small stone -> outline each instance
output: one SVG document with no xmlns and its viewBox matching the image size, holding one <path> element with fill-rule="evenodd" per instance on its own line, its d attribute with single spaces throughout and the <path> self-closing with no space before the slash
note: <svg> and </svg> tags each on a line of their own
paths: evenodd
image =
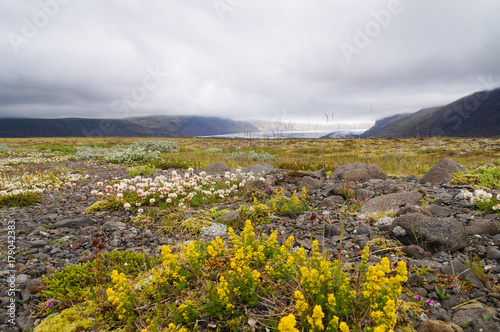
<svg viewBox="0 0 500 332">
<path fill-rule="evenodd" d="M 122 230 L 126 228 L 127 228 L 127 224 L 122 222 L 114 221 L 108 221 L 102 225 L 105 230 L 117 230 L 115 229 Z"/>
<path fill-rule="evenodd" d="M 440 321 L 427 320 L 420 323 L 417 327 L 417 332 L 463 332 L 462 328 L 453 323 L 448 323 Z"/>
<path fill-rule="evenodd" d="M 329 207 L 334 207 L 338 205 L 342 205 L 345 203 L 345 199 L 341 196 L 337 195 L 334 195 L 327 197 L 321 201 L 319 205 L 322 207 L 331 208 Z"/>
<path fill-rule="evenodd" d="M 423 248 L 417 245 L 407 245 L 402 248 L 402 251 L 408 256 L 417 259 L 427 258 L 430 255 Z"/>
<path fill-rule="evenodd" d="M 90 261 L 92 261 L 95 257 L 94 253 L 89 255 L 83 256 L 79 258 L 78 258 L 77 262 L 80 263 L 84 263 Z"/>
<path fill-rule="evenodd" d="M 70 247 L 74 250 L 79 249 L 77 248 L 81 247 L 82 244 L 78 242 L 74 242 L 70 244 Z"/>
<path fill-rule="evenodd" d="M 93 222 L 90 218 L 86 217 L 80 217 L 76 218 L 63 220 L 56 222 L 53 226 L 53 228 L 60 228 L 64 227 L 71 228 L 80 228 L 92 225 L 94 223 Z"/>
<path fill-rule="evenodd" d="M 16 276 L 16 283 L 19 284 L 26 284 L 30 278 L 29 275 L 25 274 L 20 274 Z"/>
</svg>

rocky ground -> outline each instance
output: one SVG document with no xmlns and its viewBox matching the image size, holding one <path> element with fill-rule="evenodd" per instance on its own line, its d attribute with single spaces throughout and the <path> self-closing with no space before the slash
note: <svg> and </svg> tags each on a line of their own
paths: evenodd
<svg viewBox="0 0 500 332">
<path fill-rule="evenodd" d="M 500 275 L 500 221 L 497 214 L 479 214 L 474 205 L 464 198 L 460 190 L 473 187 L 450 185 L 451 173 L 456 172 L 458 166 L 448 159 L 434 166 L 420 181 L 415 177 L 393 179 L 387 177 L 377 166 L 362 164 L 350 164 L 340 167 L 328 178 L 324 170 L 309 172 L 278 170 L 265 164 L 251 166 L 245 170 L 263 174 L 266 180 L 248 184 L 257 193 L 282 187 L 287 196 L 305 186 L 315 209 L 293 218 L 273 217 L 271 223 L 260 225 L 256 230 L 268 234 L 277 229 L 282 242 L 292 233 L 297 244 L 310 248 L 311 235 L 337 258 L 341 237 L 341 220 L 345 222 L 341 253 L 346 262 L 355 261 L 365 244 L 371 245 L 371 261 L 379 261 L 384 255 L 394 260 L 396 254 L 404 255 L 409 265 L 409 274 L 403 298 L 411 302 L 417 297 L 428 303 L 422 317 L 415 317 L 417 331 L 499 331 L 500 289 L 498 282 Z M 17 309 L 17 327 L 7 327 L 8 282 L 7 261 L 2 258 L 0 276 L 0 326 L 8 332 L 32 328 L 40 319 L 32 316 L 40 302 L 39 291 L 43 288 L 42 275 L 48 276 L 70 264 L 75 264 L 93 259 L 92 240 L 96 234 L 106 237 L 106 251 L 125 250 L 154 253 L 159 245 L 177 243 L 187 240 L 187 236 L 173 232 L 169 234 L 158 233 L 153 224 L 141 228 L 128 222 L 133 214 L 124 210 L 113 212 L 105 211 L 88 214 L 84 210 L 97 200 L 89 193 L 97 181 L 127 177 L 126 167 L 68 162 L 66 167 L 90 176 L 73 188 L 44 194 L 43 202 L 29 207 L 0 207 L 1 225 L 0 243 L 2 249 L 7 247 L 7 221 L 16 221 L 16 245 L 19 251 L 15 258 Z M 466 264 L 474 255 L 483 260 L 484 272 L 470 270 Z M 215 174 L 226 170 L 225 165 L 210 165 L 205 171 Z M 238 210 L 239 204 L 228 201 L 220 207 L 233 211 Z M 238 217 L 235 211 L 222 217 L 223 221 Z M 399 246 L 385 242 L 383 238 L 401 241 Z M 347 198 L 351 209 L 341 208 Z M 155 170 L 155 175 L 167 171 Z"/>
</svg>

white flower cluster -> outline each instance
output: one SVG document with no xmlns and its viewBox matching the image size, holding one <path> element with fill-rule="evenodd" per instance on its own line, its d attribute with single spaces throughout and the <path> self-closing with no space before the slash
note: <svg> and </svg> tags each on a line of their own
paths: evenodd
<svg viewBox="0 0 500 332">
<path fill-rule="evenodd" d="M 42 193 L 47 190 L 54 191 L 58 191 L 64 188 L 72 188 L 75 184 L 77 182 L 83 178 L 83 176 L 79 174 L 62 174 L 57 176 L 49 172 L 43 172 L 35 175 L 30 175 L 26 173 L 19 177 L 4 178 L 0 176 L 0 196 L 15 195 L 30 193 Z"/>
<path fill-rule="evenodd" d="M 491 202 L 493 198 L 493 194 L 492 194 L 481 189 L 475 190 L 474 193 L 467 191 L 469 190 L 463 189 L 461 193 L 465 200 L 466 199 L 475 204 L 480 203 L 486 203 Z M 498 203 L 492 206 L 493 211 L 494 210 L 500 210 L 500 195 L 499 193 L 498 195 L 496 195 L 495 199 Z"/>
<path fill-rule="evenodd" d="M 57 163 L 66 161 L 70 158 L 67 156 L 47 156 L 39 152 L 30 152 L 25 155 L 21 156 L 16 152 L 18 154 L 15 156 L 10 156 L 0 159 L 0 172 L 4 168 L 10 165 L 33 164 L 40 164 Z"/>
<path fill-rule="evenodd" d="M 91 191 L 91 195 L 96 195 L 102 198 L 115 195 L 116 199 L 122 200 L 126 194 L 128 203 L 124 203 L 124 208 L 128 210 L 132 206 L 130 203 L 140 206 L 142 204 L 148 205 L 163 204 L 183 206 L 191 201 L 195 198 L 206 200 L 210 198 L 220 199 L 233 194 L 246 185 L 246 183 L 255 178 L 250 174 L 238 172 L 234 173 L 226 172 L 224 178 L 214 178 L 204 172 L 196 175 L 191 167 L 185 174 L 181 175 L 176 171 L 172 171 L 168 176 L 144 177 L 138 176 L 128 179 L 122 179 L 120 182 L 104 186 L 102 182 L 97 183 L 99 190 L 95 189 Z"/>
</svg>

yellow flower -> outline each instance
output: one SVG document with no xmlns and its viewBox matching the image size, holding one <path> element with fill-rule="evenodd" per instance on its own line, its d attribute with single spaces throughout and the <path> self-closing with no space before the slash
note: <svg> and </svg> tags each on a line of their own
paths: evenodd
<svg viewBox="0 0 500 332">
<path fill-rule="evenodd" d="M 308 316 L 307 319 L 308 323 L 310 324 L 312 329 L 315 329 L 324 330 L 324 326 L 322 322 L 322 320 L 325 316 L 320 305 L 316 305 L 313 310 L 313 312 L 312 316 Z"/>
<path fill-rule="evenodd" d="M 342 332 L 349 332 L 350 330 L 348 326 L 345 322 L 341 322 L 339 327 L 341 331 Z"/>
<path fill-rule="evenodd" d="M 331 294 L 328 294 L 327 303 L 328 301 L 329 310 L 334 311 L 336 306 L 336 301 L 335 296 L 332 292 Z"/>
<path fill-rule="evenodd" d="M 190 242 L 186 250 L 186 256 L 189 261 L 193 263 L 196 263 L 198 260 L 200 256 L 200 255 L 196 250 L 196 248 L 194 242 Z"/>
<path fill-rule="evenodd" d="M 170 323 L 168 327 L 168 332 L 188 332 L 188 330 L 187 329 L 182 327 L 179 329 L 177 329 L 176 325 L 175 325 L 172 323 Z"/>
<path fill-rule="evenodd" d="M 268 248 L 275 247 L 278 243 L 278 231 L 274 231 L 270 236 L 269 234 L 269 240 L 268 238 L 266 244 Z"/>
<path fill-rule="evenodd" d="M 298 290 L 296 290 L 294 294 L 295 298 L 297 299 L 295 307 L 298 311 L 299 315 L 301 315 L 303 314 L 306 309 L 307 311 L 308 306 L 307 302 L 306 302 L 303 294 Z"/>
<path fill-rule="evenodd" d="M 278 326 L 278 331 L 283 332 L 299 332 L 299 330 L 295 328 L 296 322 L 295 316 L 293 314 L 289 314 L 289 315 L 282 318 L 281 319 Z"/>
<path fill-rule="evenodd" d="M 178 256 L 177 254 L 172 254 L 172 252 L 171 248 L 165 245 L 162 248 L 161 255 L 163 259 L 163 263 L 161 263 L 165 266 L 171 266 L 177 262 Z"/>
</svg>

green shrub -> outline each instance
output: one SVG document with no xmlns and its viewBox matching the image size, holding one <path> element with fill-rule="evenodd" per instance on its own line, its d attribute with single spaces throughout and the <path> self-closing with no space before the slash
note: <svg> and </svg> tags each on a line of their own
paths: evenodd
<svg viewBox="0 0 500 332">
<path fill-rule="evenodd" d="M 104 158 L 104 156 L 108 153 L 109 149 L 107 149 L 98 145 L 94 145 L 96 146 L 86 146 L 78 148 L 78 150 L 75 157 L 80 160 L 96 160 Z"/>
<path fill-rule="evenodd" d="M 178 152 L 179 150 L 175 142 L 158 140 L 153 140 L 149 141 L 138 141 L 133 143 L 130 147 L 130 149 L 135 150 L 145 150 L 151 152 L 155 151 L 160 152 Z"/>
<path fill-rule="evenodd" d="M 187 169 L 191 167 L 196 168 L 200 168 L 200 164 L 201 163 L 189 160 L 174 159 L 176 158 L 172 159 L 164 160 L 163 159 L 155 162 L 154 164 L 155 168 L 158 168 L 163 170 L 172 169 Z"/>
<path fill-rule="evenodd" d="M 130 148 L 123 150 L 119 149 L 115 149 L 110 152 L 104 156 L 104 161 L 111 163 L 127 163 L 148 162 L 157 160 L 161 159 L 161 153 L 158 151 L 149 151 L 143 148 Z"/>
<path fill-rule="evenodd" d="M 471 185 L 476 188 L 482 187 L 491 189 L 496 188 L 500 188 L 500 167 L 486 167 L 482 166 L 475 169 L 471 169 L 464 173 L 455 173 L 451 176 L 453 176 L 452 184 L 458 184 Z"/>
<path fill-rule="evenodd" d="M 295 190 L 291 198 L 286 197 L 283 192 L 283 189 L 280 190 L 276 189 L 274 194 L 270 201 L 270 205 L 273 212 L 280 215 L 285 216 L 296 216 L 310 209 L 308 204 L 308 200 L 307 193 L 304 186 L 300 198 Z"/>
<path fill-rule="evenodd" d="M 48 300 L 59 303 L 63 306 L 68 303 L 70 304 L 83 302 L 91 296 L 92 291 L 91 287 L 95 287 L 99 285 L 104 288 L 111 283 L 110 275 L 112 271 L 116 270 L 129 276 L 134 277 L 158 263 L 158 259 L 145 254 L 127 251 L 120 252 L 116 251 L 109 253 L 103 253 L 99 258 L 82 264 L 74 265 L 69 265 L 60 271 L 56 271 L 51 277 L 44 277 L 43 280 L 47 288 L 40 293 L 42 300 L 46 301 Z"/>
<path fill-rule="evenodd" d="M 58 152 L 63 154 L 67 154 L 77 152 L 77 148 L 71 145 L 41 145 L 37 147 L 39 151 L 43 151 Z"/>
<path fill-rule="evenodd" d="M 200 152 L 207 153 L 218 153 L 222 152 L 222 149 L 220 148 L 208 148 Z"/>
<path fill-rule="evenodd" d="M 120 146 L 117 146 L 112 149 L 108 149 L 96 146 L 97 147 L 89 147 L 86 146 L 79 148 L 76 154 L 76 158 L 80 160 L 102 160 L 111 163 L 140 163 L 153 161 L 161 159 L 161 153 L 158 151 L 149 151 L 142 147 L 131 147 L 126 149 Z"/>
</svg>

